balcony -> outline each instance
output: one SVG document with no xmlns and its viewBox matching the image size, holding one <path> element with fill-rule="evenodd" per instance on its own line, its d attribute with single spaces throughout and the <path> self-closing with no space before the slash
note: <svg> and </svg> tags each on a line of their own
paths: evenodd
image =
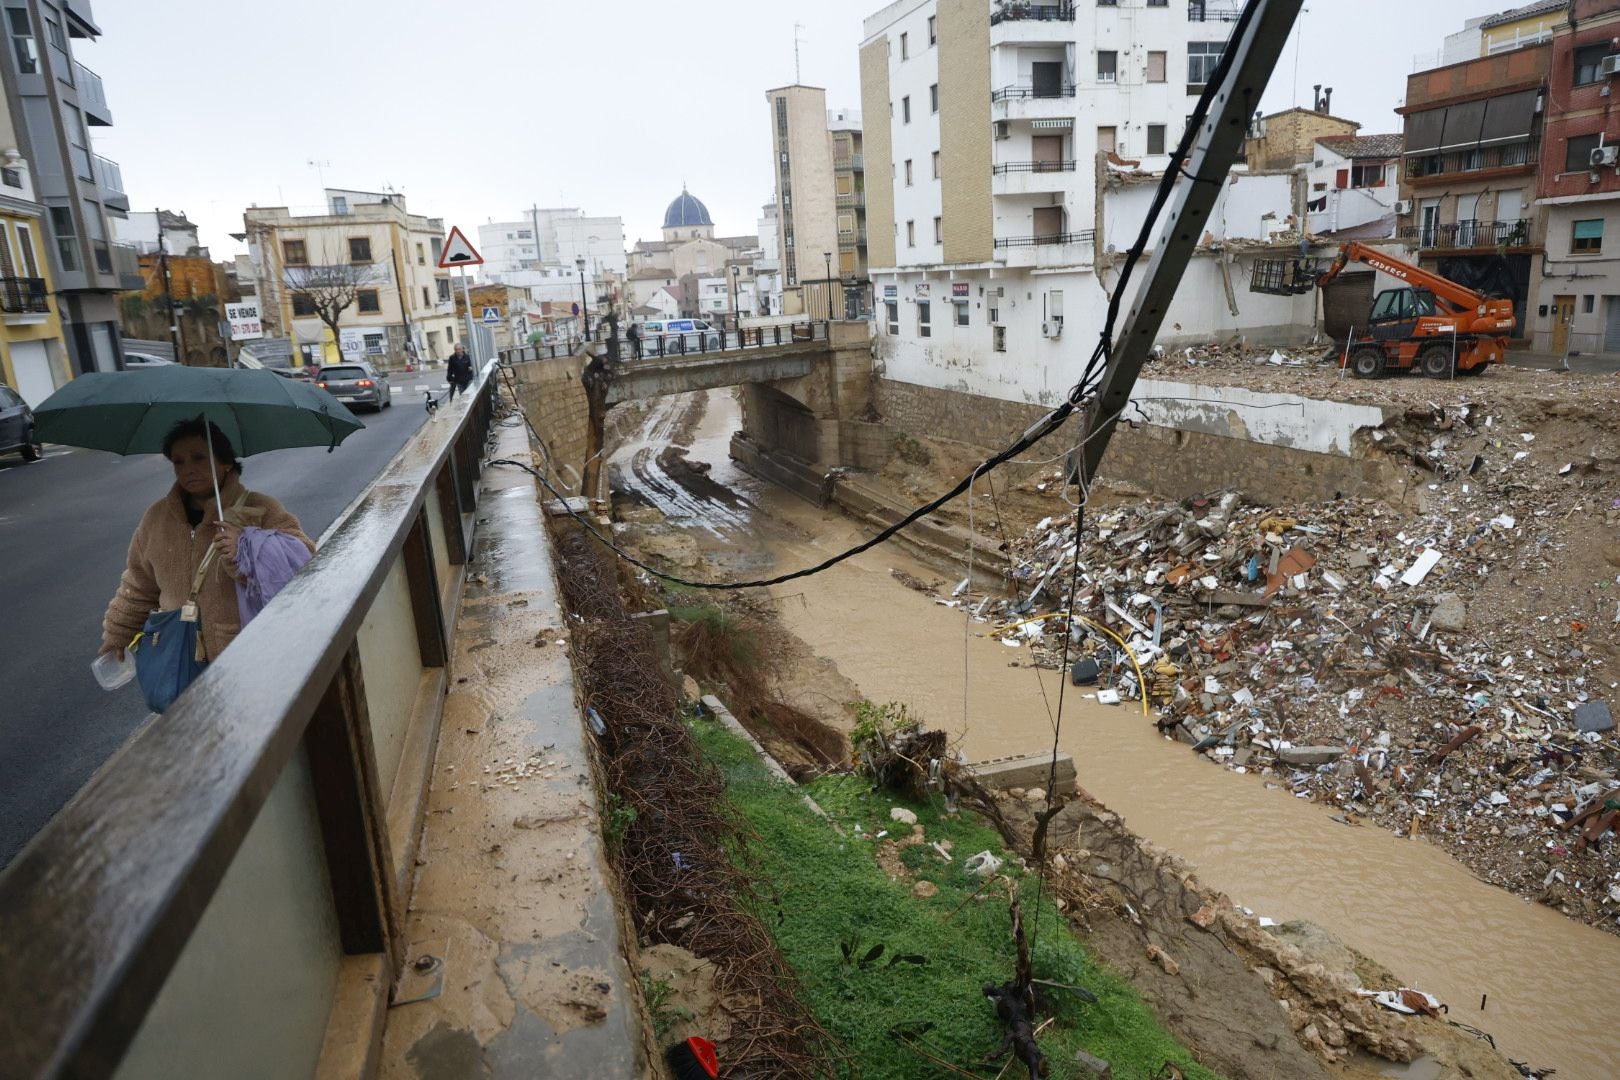
<svg viewBox="0 0 1620 1080">
<path fill-rule="evenodd" d="M 1405 226 L 1399 230 L 1400 238 L 1414 243 L 1421 249 L 1492 249 L 1500 246 L 1519 247 L 1530 245 L 1531 221 L 1523 218 L 1506 221 L 1491 221 L 1469 220 L 1443 224 Z"/>
<path fill-rule="evenodd" d="M 62 7 L 67 17 L 70 37 L 77 39 L 88 38 L 94 39 L 100 35 L 101 31 L 94 21 L 93 14 L 89 0 L 64 0 Z"/>
<path fill-rule="evenodd" d="M 17 277 L 0 277 L 0 310 L 7 324 L 13 325 L 43 322 L 50 311 L 49 299 L 45 280 L 41 278 Z"/>
<path fill-rule="evenodd" d="M 1010 267 L 1025 267 L 1040 268 L 1079 265 L 1092 259 L 1095 234 L 1093 229 L 1073 232 L 1040 234 L 997 238 L 994 242 L 996 260 Z"/>
<path fill-rule="evenodd" d="M 130 208 L 129 199 L 123 188 L 120 165 L 112 160 L 96 154 L 94 161 L 94 169 L 102 201 L 109 210 L 121 210 L 127 214 Z"/>
<path fill-rule="evenodd" d="M 1496 170 L 1533 172 L 1539 160 L 1539 138 L 1520 142 L 1434 154 L 1408 155 L 1405 165 L 1405 179 L 1416 185 L 1439 184 L 1458 178 L 1460 174 L 1481 173 Z"/>
<path fill-rule="evenodd" d="M 1000 163 L 993 165 L 993 195 L 1019 195 L 1049 193 L 1067 190 L 1072 183 L 1071 175 L 1077 170 L 1077 162 L 1073 160 L 1053 161 L 1024 161 Z"/>
<path fill-rule="evenodd" d="M 864 171 L 864 155 L 860 153 L 835 157 L 834 162 L 835 171 Z"/>
<path fill-rule="evenodd" d="M 1073 82 L 1054 87 L 1008 86 L 993 91 L 991 96 L 992 104 L 1029 99 L 1044 99 L 1071 98 L 1076 95 L 1077 87 Z"/>
<path fill-rule="evenodd" d="M 991 11 L 990 24 L 995 26 L 1005 22 L 1074 22 L 1076 13 L 1073 2 L 1042 3 L 1031 0 L 1004 0 Z"/>
<path fill-rule="evenodd" d="M 840 193 L 836 195 L 836 203 L 839 208 L 864 208 L 866 204 L 865 190 L 851 193 Z"/>
<path fill-rule="evenodd" d="M 1202 23 L 1214 22 L 1221 23 L 1235 23 L 1241 17 L 1241 3 L 1236 10 L 1220 4 L 1220 0 L 1190 0 L 1188 7 L 1188 21 Z"/>
<path fill-rule="evenodd" d="M 1072 82 L 1060 85 L 1037 88 L 1025 86 L 1009 86 L 992 91 L 992 115 L 995 120 L 1041 120 L 1074 119 L 1076 87 Z"/>
<path fill-rule="evenodd" d="M 102 249 L 110 247 L 111 271 L 119 280 L 118 288 L 125 291 L 139 290 L 146 288 L 146 281 L 139 265 L 138 251 L 131 245 L 119 243 L 106 244 L 99 242 L 96 245 L 98 265 L 101 260 Z"/>
<path fill-rule="evenodd" d="M 86 122 L 91 126 L 110 126 L 114 123 L 105 95 L 102 80 L 100 76 L 80 63 L 74 62 L 75 85 Z"/>
<path fill-rule="evenodd" d="M 865 227 L 861 227 L 855 230 L 840 232 L 838 239 L 839 247 L 845 250 L 852 250 L 858 248 L 863 248 L 867 246 L 867 231 Z"/>
</svg>

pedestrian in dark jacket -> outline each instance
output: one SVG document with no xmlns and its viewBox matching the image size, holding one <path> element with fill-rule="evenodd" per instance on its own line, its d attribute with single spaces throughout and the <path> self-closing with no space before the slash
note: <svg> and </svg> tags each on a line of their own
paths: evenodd
<svg viewBox="0 0 1620 1080">
<path fill-rule="evenodd" d="M 453 399 L 457 392 L 465 393 L 472 381 L 474 375 L 472 358 L 467 351 L 465 343 L 458 342 L 448 361 L 447 379 L 450 387 L 450 398 Z"/>
<path fill-rule="evenodd" d="M 639 324 L 631 323 L 627 331 L 627 336 L 629 341 L 631 354 L 637 359 L 641 359 L 641 332 Z"/>
</svg>

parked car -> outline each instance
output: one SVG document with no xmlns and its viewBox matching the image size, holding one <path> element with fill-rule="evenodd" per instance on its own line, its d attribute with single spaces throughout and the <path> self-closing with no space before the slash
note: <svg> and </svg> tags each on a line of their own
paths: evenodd
<svg viewBox="0 0 1620 1080">
<path fill-rule="evenodd" d="M 677 354 L 719 349 L 722 345 L 722 336 L 720 330 L 702 319 L 673 319 L 669 320 L 650 320 L 641 324 L 644 356 L 647 352 L 657 356 L 661 350 L 658 341 L 662 340 L 662 353 L 667 354 Z"/>
<path fill-rule="evenodd" d="M 124 361 L 125 369 L 130 371 L 147 370 L 163 366 L 176 366 L 176 361 L 147 353 L 126 351 L 124 355 Z"/>
<path fill-rule="evenodd" d="M 298 367 L 268 367 L 267 369 L 284 378 L 302 381 L 317 381 L 321 371 L 320 367 L 312 365 L 305 365 Z"/>
<path fill-rule="evenodd" d="M 368 362 L 347 362 L 327 366 L 321 369 L 316 385 L 325 389 L 339 400 L 350 406 L 369 405 L 378 410 L 391 407 L 390 389 L 387 377 Z"/>
<path fill-rule="evenodd" d="M 0 453 L 18 452 L 26 462 L 38 461 L 42 454 L 41 448 L 34 436 L 34 417 L 30 408 L 20 395 L 6 385 L 0 385 Z"/>
</svg>

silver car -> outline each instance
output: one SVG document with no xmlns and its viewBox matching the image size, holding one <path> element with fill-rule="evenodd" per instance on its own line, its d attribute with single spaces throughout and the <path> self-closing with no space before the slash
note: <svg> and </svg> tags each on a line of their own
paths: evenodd
<svg viewBox="0 0 1620 1080">
<path fill-rule="evenodd" d="M 387 377 L 368 362 L 345 362 L 322 368 L 316 384 L 350 407 L 369 406 L 378 410 L 391 407 L 390 389 Z"/>
</svg>

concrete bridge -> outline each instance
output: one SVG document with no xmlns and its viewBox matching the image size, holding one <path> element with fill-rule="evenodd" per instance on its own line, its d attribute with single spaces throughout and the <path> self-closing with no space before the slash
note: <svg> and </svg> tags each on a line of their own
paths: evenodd
<svg viewBox="0 0 1620 1080">
<path fill-rule="evenodd" d="M 561 491 L 605 498 L 597 467 L 603 450 L 606 416 L 614 405 L 695 391 L 737 386 L 742 388 L 742 430 L 733 441 L 732 455 L 747 468 L 816 501 L 826 502 L 825 477 L 835 467 L 862 463 L 869 440 L 882 437 L 858 418 L 869 413 L 873 402 L 872 329 L 866 321 L 835 321 L 796 327 L 788 334 L 762 336 L 727 334 L 722 348 L 614 362 L 607 359 L 604 344 L 590 346 L 599 354 L 552 358 L 534 349 L 511 349 L 501 358 L 512 366 L 528 416 L 546 441 L 553 482 Z"/>
</svg>

